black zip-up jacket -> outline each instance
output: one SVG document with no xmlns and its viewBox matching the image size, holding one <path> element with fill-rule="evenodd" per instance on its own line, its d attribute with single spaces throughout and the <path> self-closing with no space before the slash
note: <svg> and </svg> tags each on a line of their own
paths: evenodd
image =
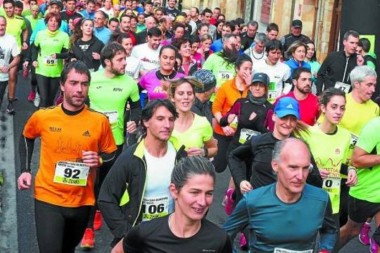
<svg viewBox="0 0 380 253">
<path fill-rule="evenodd" d="M 78 39 L 73 45 L 70 51 L 70 59 L 75 58 L 78 60 L 83 61 L 89 69 L 94 69 L 92 70 L 96 71 L 99 69 L 101 62 L 99 58 L 99 60 L 95 60 L 92 55 L 93 52 L 100 54 L 100 53 L 104 46 L 103 42 L 98 39 L 97 39 L 94 35 L 90 41 L 82 41 L 82 39 Z"/>
<path fill-rule="evenodd" d="M 357 59 L 356 54 L 350 55 L 352 56 L 347 57 L 344 51 L 339 52 L 334 52 L 330 53 L 322 64 L 318 72 L 316 85 L 317 89 L 317 95 L 321 94 L 324 84 L 324 89 L 331 88 L 329 87 L 334 87 L 336 82 L 341 82 L 349 84 L 350 83 L 349 76 L 350 72 L 357 66 Z"/>
<path fill-rule="evenodd" d="M 142 220 L 142 201 L 145 189 L 146 175 L 146 161 L 144 155 L 145 145 L 144 140 L 131 146 L 127 149 L 118 157 L 104 181 L 100 190 L 98 201 L 98 205 L 106 223 L 114 236 L 114 240 L 111 244 L 112 247 L 118 243 L 127 233 L 130 229 Z M 183 145 L 177 152 L 176 159 L 176 163 L 183 157 L 187 155 Z"/>
</svg>

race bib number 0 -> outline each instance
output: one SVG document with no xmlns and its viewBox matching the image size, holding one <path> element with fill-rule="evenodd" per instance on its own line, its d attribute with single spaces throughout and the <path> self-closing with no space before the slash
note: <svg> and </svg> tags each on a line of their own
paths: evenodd
<svg viewBox="0 0 380 253">
<path fill-rule="evenodd" d="M 54 182 L 59 183 L 70 185 L 79 186 L 86 186 L 87 184 L 87 180 L 89 172 L 90 167 L 84 164 L 84 163 L 60 161 L 56 165 L 54 178 Z"/>
<path fill-rule="evenodd" d="M 274 251 L 274 253 L 313 253 L 313 250 L 300 250 L 302 251 L 296 250 L 292 250 L 281 248 L 275 248 Z"/>
<path fill-rule="evenodd" d="M 110 124 L 112 125 L 117 123 L 118 119 L 118 112 L 116 111 L 113 111 L 109 112 L 104 112 L 104 113 L 108 118 Z"/>
<path fill-rule="evenodd" d="M 249 129 L 243 128 L 240 132 L 239 143 L 243 144 L 251 139 L 252 136 L 257 136 L 261 134 L 260 132 Z"/>
<path fill-rule="evenodd" d="M 169 198 L 170 197 L 166 196 L 164 197 L 148 198 L 144 198 L 143 201 L 142 209 L 143 213 L 143 220 L 145 221 L 150 220 L 168 215 L 169 207 Z"/>
<path fill-rule="evenodd" d="M 349 93 L 349 91 L 351 87 L 351 86 L 352 85 L 341 82 L 336 82 L 334 88 L 340 89 L 341 90 L 345 92 L 345 93 Z"/>
<path fill-rule="evenodd" d="M 321 187 L 327 191 L 327 192 L 335 194 L 339 194 L 340 192 L 340 188 L 341 180 L 340 178 L 336 178 L 328 177 L 323 180 L 323 187 Z"/>
<path fill-rule="evenodd" d="M 57 59 L 55 59 L 51 57 L 45 57 L 43 60 L 44 65 L 49 66 L 57 66 Z"/>
</svg>

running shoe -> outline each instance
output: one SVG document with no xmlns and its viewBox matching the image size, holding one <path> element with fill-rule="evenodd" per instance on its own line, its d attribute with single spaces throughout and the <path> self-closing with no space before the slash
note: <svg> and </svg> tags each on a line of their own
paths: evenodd
<svg viewBox="0 0 380 253">
<path fill-rule="evenodd" d="M 371 227 L 370 224 L 366 223 L 365 222 L 361 228 L 360 232 L 358 236 L 358 238 L 361 244 L 366 245 L 370 245 L 370 237 L 369 235 Z"/>
<path fill-rule="evenodd" d="M 35 98 L 33 102 L 35 107 L 37 107 L 38 108 L 40 104 L 40 96 L 38 92 L 37 91 Z"/>
<path fill-rule="evenodd" d="M 6 109 L 6 112 L 11 115 L 15 114 L 15 111 L 13 106 L 13 102 L 11 101 L 10 100 Z"/>
<path fill-rule="evenodd" d="M 234 189 L 230 188 L 226 191 L 225 200 L 225 211 L 227 215 L 230 215 L 232 212 L 234 208 L 234 204 L 235 202 L 233 198 L 232 199 L 233 192 L 234 194 Z"/>
<path fill-rule="evenodd" d="M 375 240 L 374 240 L 372 236 L 370 239 L 370 253 L 378 253 L 379 246 Z"/>
<path fill-rule="evenodd" d="M 95 215 L 94 220 L 93 227 L 95 231 L 99 230 L 102 226 L 102 215 L 100 211 L 98 210 L 97 209 Z"/>
<path fill-rule="evenodd" d="M 85 232 L 82 239 L 80 247 L 83 249 L 90 249 L 94 248 L 95 240 L 95 235 L 93 229 L 89 228 L 86 228 Z"/>
<path fill-rule="evenodd" d="M 36 95 L 35 91 L 30 91 L 30 92 L 27 99 L 28 99 L 29 102 L 33 102 L 36 96 Z"/>
<path fill-rule="evenodd" d="M 241 250 L 247 250 L 248 248 L 248 247 L 245 235 L 243 234 L 245 233 L 240 233 L 239 241 L 239 245 Z"/>
</svg>

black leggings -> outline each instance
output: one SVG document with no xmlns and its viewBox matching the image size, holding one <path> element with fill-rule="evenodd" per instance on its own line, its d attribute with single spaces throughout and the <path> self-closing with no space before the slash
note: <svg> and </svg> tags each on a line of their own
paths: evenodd
<svg viewBox="0 0 380 253">
<path fill-rule="evenodd" d="M 214 137 L 218 142 L 218 150 L 217 154 L 212 162 L 215 168 L 215 171 L 219 173 L 223 172 L 226 168 L 228 164 L 227 156 L 227 152 L 229 145 L 233 138 L 232 136 L 225 136 L 214 133 Z"/>
<path fill-rule="evenodd" d="M 96 203 L 95 204 L 91 209 L 89 218 L 87 226 L 87 228 L 93 228 L 94 219 L 96 211 L 97 209 L 98 211 L 97 201 L 101 186 L 104 180 L 115 161 L 122 151 L 123 147 L 123 145 L 117 145 L 117 150 L 115 155 L 115 159 L 111 162 L 107 162 L 97 169 L 97 175 L 94 188 L 95 192 Z"/>
<path fill-rule="evenodd" d="M 87 223 L 91 206 L 85 206 L 74 208 L 70 208 L 53 205 L 37 200 L 35 200 L 35 214 L 37 238 L 40 253 L 68 253 L 75 252 L 75 248 L 81 240 L 87 224 Z"/>
<path fill-rule="evenodd" d="M 38 89 L 38 91 L 40 95 L 40 107 L 46 107 L 53 106 L 56 97 L 59 89 L 59 77 L 55 78 L 47 77 L 37 74 L 36 74 Z"/>
<path fill-rule="evenodd" d="M 0 81 L 0 107 L 5 93 L 6 88 L 8 84 L 8 81 Z"/>
</svg>

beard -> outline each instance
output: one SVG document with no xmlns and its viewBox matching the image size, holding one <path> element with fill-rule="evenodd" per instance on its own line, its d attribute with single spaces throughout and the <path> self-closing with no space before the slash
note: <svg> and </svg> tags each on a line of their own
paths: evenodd
<svg viewBox="0 0 380 253">
<path fill-rule="evenodd" d="M 238 50 L 234 47 L 230 48 L 226 47 L 228 48 L 223 48 L 221 55 L 228 63 L 235 63 L 238 57 Z"/>
</svg>

